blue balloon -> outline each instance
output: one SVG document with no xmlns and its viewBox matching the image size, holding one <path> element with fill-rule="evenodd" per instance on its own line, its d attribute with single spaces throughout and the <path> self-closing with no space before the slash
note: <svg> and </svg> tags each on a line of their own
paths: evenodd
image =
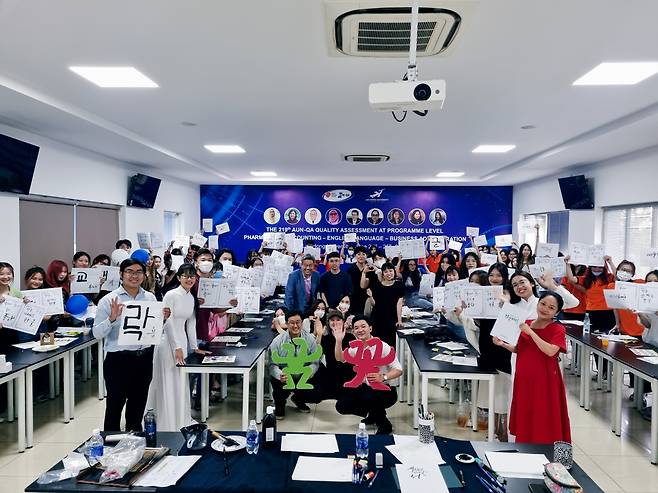
<svg viewBox="0 0 658 493">
<path fill-rule="evenodd" d="M 65 307 L 67 312 L 73 315 L 78 315 L 83 313 L 87 310 L 88 306 L 88 300 L 84 295 L 77 294 L 70 297 L 67 302 Z"/>
<path fill-rule="evenodd" d="M 148 251 L 144 249 L 139 249 L 134 251 L 131 255 L 131 259 L 137 260 L 145 264 L 148 262 L 150 255 Z"/>
</svg>

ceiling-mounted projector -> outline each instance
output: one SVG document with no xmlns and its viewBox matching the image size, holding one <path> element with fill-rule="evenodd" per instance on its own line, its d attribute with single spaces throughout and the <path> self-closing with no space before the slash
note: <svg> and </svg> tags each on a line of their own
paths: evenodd
<svg viewBox="0 0 658 493">
<path fill-rule="evenodd" d="M 370 105 L 374 110 L 383 111 L 422 111 L 442 108 L 445 101 L 446 91 L 446 80 L 415 81 L 403 81 L 405 80 L 386 83 L 373 83 L 369 85 L 369 101 Z"/>
</svg>

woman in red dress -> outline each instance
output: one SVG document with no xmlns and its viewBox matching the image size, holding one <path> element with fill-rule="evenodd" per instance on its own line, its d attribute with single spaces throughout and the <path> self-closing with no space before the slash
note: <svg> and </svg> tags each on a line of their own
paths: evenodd
<svg viewBox="0 0 658 493">
<path fill-rule="evenodd" d="M 510 432 L 516 436 L 516 442 L 541 444 L 548 444 L 558 441 L 571 442 L 570 426 L 565 388 L 558 362 L 558 352 L 566 352 L 565 329 L 561 323 L 554 321 L 555 316 L 559 313 L 563 305 L 562 296 L 549 290 L 541 295 L 537 307 L 537 319 L 521 324 L 521 333 L 516 346 L 509 345 L 494 336 L 494 343 L 517 353 L 516 367 L 510 416 Z"/>
</svg>

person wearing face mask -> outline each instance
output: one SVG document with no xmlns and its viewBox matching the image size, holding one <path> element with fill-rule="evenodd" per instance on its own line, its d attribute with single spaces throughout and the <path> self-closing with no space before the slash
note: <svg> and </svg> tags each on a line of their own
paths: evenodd
<svg viewBox="0 0 658 493">
<path fill-rule="evenodd" d="M 367 265 L 367 249 L 361 245 L 357 245 L 354 251 L 355 262 L 348 268 L 347 273 L 351 280 L 351 294 L 352 308 L 355 313 L 363 313 L 367 297 L 366 290 L 361 288 L 360 281 L 363 273 Z"/>
<path fill-rule="evenodd" d="M 161 343 L 155 347 L 153 362 L 153 376 L 148 395 L 147 407 L 156 410 L 158 429 L 164 431 L 177 431 L 181 423 L 185 426 L 193 423 L 190 412 L 189 378 L 182 386 L 176 365 L 184 365 L 189 352 L 196 352 L 203 355 L 211 353 L 199 349 L 196 336 L 196 323 L 194 311 L 195 301 L 194 297 L 190 292 L 196 281 L 196 271 L 192 265 L 184 264 L 176 272 L 180 283 L 178 287 L 165 295 L 163 302 L 165 307 L 170 310 L 170 315 L 165 323 Z M 178 415 L 178 403 L 181 399 L 185 401 L 183 417 Z"/>
<path fill-rule="evenodd" d="M 374 306 L 372 316 L 374 335 L 394 347 L 396 343 L 396 329 L 402 327 L 402 308 L 404 297 L 404 288 L 400 281 L 396 280 L 394 266 L 390 263 L 384 263 L 381 268 L 381 279 L 374 274 L 374 266 L 368 266 L 368 274 L 365 269 L 361 280 L 361 289 L 371 288 Z"/>
<path fill-rule="evenodd" d="M 343 387 L 341 394 L 336 403 L 336 411 L 343 415 L 348 414 L 357 415 L 363 417 L 362 422 L 366 424 L 375 424 L 377 428 L 377 434 L 391 434 L 392 426 L 386 415 L 386 409 L 394 405 L 397 400 L 397 393 L 392 384 L 402 373 L 402 367 L 396 355 L 394 359 L 389 365 L 379 366 L 377 372 L 367 374 L 362 383 L 357 388 L 349 388 Z M 374 355 L 377 346 L 368 344 L 373 338 L 373 328 L 368 319 L 361 315 L 354 317 L 353 332 L 355 338 L 367 345 L 367 349 Z M 346 336 L 345 328 L 338 323 L 332 325 L 332 331 L 335 341 L 334 353 L 336 361 L 345 362 L 343 342 Z M 382 340 L 382 357 L 386 356 L 393 350 L 391 345 Z M 370 385 L 375 382 L 389 386 L 391 390 L 375 390 Z M 357 347 L 347 349 L 350 355 L 355 356 L 357 352 Z"/>
<path fill-rule="evenodd" d="M 518 443 L 551 444 L 557 441 L 571 442 L 571 435 L 565 387 L 558 361 L 558 353 L 566 353 L 566 339 L 564 326 L 554 320 L 564 305 L 562 298 L 558 293 L 547 291 L 541 295 L 536 306 L 536 315 L 520 325 L 521 331 L 517 344 L 513 346 L 494 337 L 494 343 L 517 355 L 516 372 L 513 384 L 512 401 L 510 415 L 510 430 Z"/>
<path fill-rule="evenodd" d="M 306 254 L 301 258 L 301 268 L 290 273 L 286 284 L 284 304 L 289 311 L 295 310 L 303 313 L 308 309 L 316 298 L 317 298 L 320 280 L 320 275 L 314 270 L 315 264 L 315 258 L 311 255 Z"/>
<path fill-rule="evenodd" d="M 302 329 L 316 336 L 318 344 L 324 330 L 324 326 L 326 322 L 325 316 L 326 312 L 326 305 L 323 300 L 318 299 L 312 304 L 308 311 L 304 313 Z"/>
<path fill-rule="evenodd" d="M 613 312 L 616 320 L 615 327 L 620 333 L 640 338 L 645 328 L 638 320 L 637 314 L 630 310 L 615 309 Z M 615 275 L 616 280 L 607 285 L 606 289 L 614 290 L 617 282 L 627 282 L 644 283 L 643 280 L 634 280 L 632 279 L 635 274 L 636 268 L 634 263 L 627 260 L 623 260 L 618 264 Z"/>
<path fill-rule="evenodd" d="M 615 280 L 613 275 L 609 273 L 617 271 L 610 256 L 604 256 L 604 267 L 590 266 L 586 270 L 584 275 L 577 278 L 570 276 L 569 281 L 574 285 L 576 289 L 584 293 L 586 298 L 586 307 L 591 323 L 592 331 L 602 331 L 609 332 L 615 327 L 615 316 L 613 311 L 607 307 L 603 291 L 607 286 Z M 567 274 L 571 273 L 571 269 L 567 269 Z"/>
<path fill-rule="evenodd" d="M 275 408 L 275 415 L 277 419 L 284 419 L 286 402 L 288 398 L 292 393 L 292 401 L 300 413 L 310 413 L 310 409 L 307 403 L 316 403 L 322 400 L 322 391 L 315 375 L 319 366 L 319 361 L 313 361 L 306 365 L 311 367 L 311 376 L 308 381 L 315 388 L 302 390 L 283 389 L 289 378 L 299 379 L 300 375 L 287 376 L 283 371 L 285 364 L 271 362 L 269 368 L 270 380 Z M 316 350 L 317 344 L 315 337 L 302 329 L 302 314 L 298 311 L 291 310 L 286 316 L 287 330 L 275 337 L 270 346 L 271 354 L 286 355 L 287 351 L 286 346 L 293 344 L 293 339 L 302 337 L 306 342 L 308 356 Z M 299 351 L 299 346 L 295 346 L 295 351 Z"/>
<path fill-rule="evenodd" d="M 329 266 L 329 270 L 320 276 L 318 291 L 326 306 L 336 306 L 341 298 L 345 293 L 350 294 L 352 289 L 352 284 L 350 276 L 347 273 L 340 270 L 340 256 L 338 252 L 331 252 L 325 257 Z"/>
<path fill-rule="evenodd" d="M 344 262 L 348 264 L 354 264 L 356 261 L 355 252 L 356 254 L 355 247 L 351 245 L 347 247 L 347 254 L 344 258 Z"/>
</svg>

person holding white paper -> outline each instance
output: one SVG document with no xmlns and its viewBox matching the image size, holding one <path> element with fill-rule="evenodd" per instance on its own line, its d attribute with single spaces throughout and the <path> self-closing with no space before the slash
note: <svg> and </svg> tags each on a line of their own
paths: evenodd
<svg viewBox="0 0 658 493">
<path fill-rule="evenodd" d="M 620 333 L 636 337 L 640 337 L 644 331 L 645 327 L 639 322 L 637 314 L 631 310 L 615 309 L 613 311 L 615 318 L 615 327 Z M 642 283 L 642 280 L 634 280 L 632 279 L 635 274 L 636 268 L 634 263 L 627 260 L 623 260 L 618 265 L 615 274 L 615 280 L 605 288 L 614 290 L 617 283 Z M 634 379 L 631 372 L 631 387 Z"/>
<path fill-rule="evenodd" d="M 638 313 L 639 319 L 642 324 L 645 328 L 642 335 L 642 340 L 645 344 L 649 344 L 655 347 L 658 347 L 658 312 L 653 313 Z M 658 270 L 655 270 L 648 273 L 644 280 L 648 283 L 651 282 L 658 282 Z"/>
<path fill-rule="evenodd" d="M 494 369 L 499 372 L 494 378 L 494 407 L 493 414 L 489 409 L 489 419 L 495 419 L 494 431 L 500 442 L 508 442 L 507 415 L 511 398 L 511 356 L 509 352 L 493 343 L 491 332 L 495 323 L 495 319 L 480 319 L 475 322 L 479 325 L 478 342 L 478 348 L 480 355 L 478 362 L 479 367 L 487 370 Z M 506 287 L 508 283 L 508 267 L 501 263 L 496 263 L 489 267 L 487 274 L 488 285 L 504 287 L 504 295 L 509 296 Z M 479 384 L 477 400 L 478 406 L 483 409 L 488 409 L 488 382 L 484 381 Z"/>
<path fill-rule="evenodd" d="M 24 281 L 25 288 L 23 293 L 25 298 L 31 301 L 35 301 L 30 298 L 30 294 L 29 291 L 39 290 L 44 288 L 45 272 L 41 267 L 36 266 L 29 269 L 25 272 Z M 56 330 L 58 317 L 50 315 L 44 315 L 42 321 L 36 334 L 32 335 L 22 332 L 17 332 L 18 342 L 26 342 L 39 340 L 40 334 Z"/>
<path fill-rule="evenodd" d="M 537 311 L 533 321 L 520 324 L 521 334 L 515 347 L 494 337 L 494 343 L 516 354 L 517 358 L 510 415 L 510 431 L 519 443 L 551 444 L 557 441 L 572 442 L 565 387 L 558 361 L 558 353 L 566 353 L 566 338 L 564 325 L 554 320 L 563 307 L 564 303 L 560 295 L 550 290 L 541 295 L 537 304 Z"/>
<path fill-rule="evenodd" d="M 195 298 L 190 292 L 196 281 L 196 272 L 194 267 L 190 265 L 183 265 L 178 270 L 177 275 L 180 285 L 176 288 L 166 293 L 163 300 L 165 307 L 169 309 L 170 315 L 164 325 L 164 329 L 161 343 L 155 347 L 153 362 L 153 375 L 148 395 L 147 407 L 156 410 L 158 429 L 164 431 L 178 431 L 180 422 L 185 426 L 193 423 L 190 412 L 190 403 L 189 380 L 185 378 L 185 385 L 181 386 L 177 365 L 184 365 L 188 353 L 211 354 L 205 351 L 199 350 L 196 337 Z M 178 416 L 178 403 L 181 399 L 185 401 L 185 416 Z"/>
<path fill-rule="evenodd" d="M 120 266 L 121 286 L 104 297 L 100 300 L 92 332 L 93 336 L 98 339 L 104 339 L 105 358 L 104 363 L 104 374 L 107 393 L 104 425 L 103 429 L 107 431 L 119 431 L 122 412 L 125 406 L 126 431 L 141 431 L 144 412 L 153 371 L 153 346 L 118 346 L 118 339 L 122 321 L 121 316 L 125 303 L 132 301 L 156 301 L 155 296 L 140 287 L 146 270 L 145 265 L 137 260 L 129 258 L 122 262 Z M 163 314 L 164 321 L 169 317 L 169 309 L 164 307 Z"/>
<path fill-rule="evenodd" d="M 6 262 L 0 262 L 0 303 L 4 303 L 5 297 L 10 297 L 22 299 L 26 302 L 30 301 L 28 299 L 24 299 L 22 292 L 13 286 L 14 276 L 14 269 L 12 265 Z M 0 344 L 12 344 L 16 341 L 17 331 L 6 329 L 3 330 L 2 324 L 0 324 Z"/>
<path fill-rule="evenodd" d="M 509 293 L 509 302 L 513 304 L 519 304 L 524 307 L 527 313 L 526 318 L 532 321 L 536 316 L 536 308 L 538 300 L 535 280 L 528 272 L 522 271 L 518 271 L 511 276 L 509 281 L 511 289 Z M 540 286 L 546 290 L 553 291 L 559 294 L 563 301 L 565 308 L 572 308 L 579 305 L 579 300 L 569 292 L 562 286 L 557 285 L 553 278 L 545 275 L 537 280 Z"/>
<path fill-rule="evenodd" d="M 604 261 L 606 265 L 604 267 L 590 266 L 586 270 L 584 275 L 575 279 L 570 277 L 570 282 L 576 282 L 575 288 L 586 294 L 586 307 L 593 330 L 609 332 L 615 327 L 615 317 L 613 311 L 607 307 L 603 291 L 608 285 L 614 281 L 614 276 L 610 273 L 617 271 L 610 256 L 605 256 Z M 570 269 L 567 269 L 567 274 L 569 274 Z"/>
</svg>

